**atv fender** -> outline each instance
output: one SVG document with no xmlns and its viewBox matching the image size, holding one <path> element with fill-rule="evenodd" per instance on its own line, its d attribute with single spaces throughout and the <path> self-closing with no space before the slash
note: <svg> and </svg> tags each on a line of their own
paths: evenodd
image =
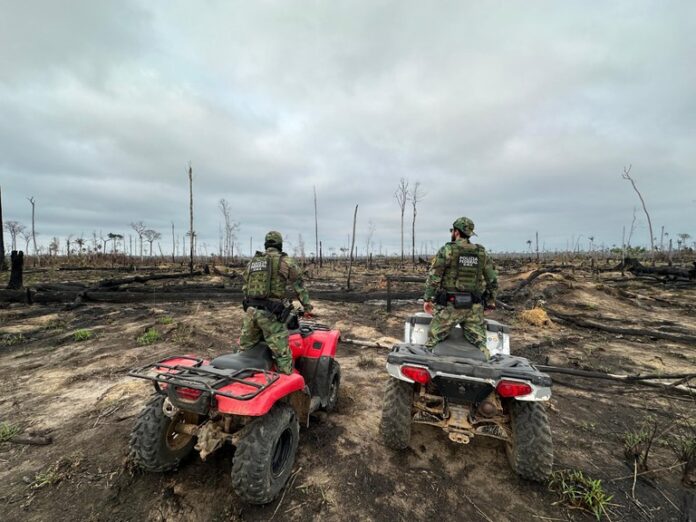
<svg viewBox="0 0 696 522">
<path fill-rule="evenodd" d="M 216 395 L 217 407 L 219 413 L 244 416 L 261 416 L 266 414 L 276 402 L 299 390 L 303 390 L 305 386 L 304 377 L 295 371 L 292 375 L 278 374 L 278 379 L 255 397 L 248 400 L 242 400 Z M 237 395 L 243 395 L 255 391 L 253 387 L 240 382 L 235 382 L 219 389 L 220 392 L 225 392 Z M 245 379 L 247 382 L 251 381 L 261 385 L 265 385 L 267 378 L 264 373 L 258 373 Z"/>
</svg>

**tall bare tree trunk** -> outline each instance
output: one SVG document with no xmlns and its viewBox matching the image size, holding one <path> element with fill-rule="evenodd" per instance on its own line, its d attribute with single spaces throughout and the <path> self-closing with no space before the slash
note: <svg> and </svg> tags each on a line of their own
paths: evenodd
<svg viewBox="0 0 696 522">
<path fill-rule="evenodd" d="M 173 221 L 171 222 L 172 236 L 172 263 L 175 263 L 175 251 L 176 247 L 175 232 L 175 226 Z"/>
<path fill-rule="evenodd" d="M 536 243 L 535 247 L 536 251 L 536 261 L 537 265 L 540 261 L 539 248 L 539 235 L 537 230 L 535 235 L 536 237 Z"/>
<path fill-rule="evenodd" d="M 7 267 L 5 258 L 4 235 L 4 229 L 2 213 L 2 192 L 0 186 L 0 272 L 7 270 Z"/>
<path fill-rule="evenodd" d="M 394 195 L 400 208 L 401 224 L 401 265 L 403 268 L 404 260 L 404 218 L 406 202 L 409 200 L 409 183 L 405 178 L 401 178 L 396 191 Z"/>
<path fill-rule="evenodd" d="M 350 285 L 352 270 L 353 259 L 354 255 L 355 239 L 356 224 L 358 208 L 358 205 L 356 205 L 354 213 L 353 226 L 350 254 L 349 266 L 347 280 L 347 289 L 350 290 Z"/>
<path fill-rule="evenodd" d="M 28 198 L 27 198 L 30 203 L 32 207 L 32 231 L 33 249 L 33 253 L 36 257 L 37 253 L 37 249 L 35 231 L 35 199 L 33 195 L 32 197 Z"/>
<path fill-rule="evenodd" d="M 624 166 L 624 172 L 622 177 L 627 180 L 631 183 L 634 190 L 637 194 L 640 200 L 645 214 L 648 222 L 649 231 L 650 237 L 651 257 L 654 262 L 654 238 L 652 225 L 650 216 L 647 209 L 644 199 L 642 195 L 638 189 L 635 182 L 630 175 L 630 171 L 632 166 L 630 164 L 627 170 Z"/>
<path fill-rule="evenodd" d="M 190 198 L 190 202 L 189 206 L 190 212 L 190 260 L 189 265 L 190 273 L 193 273 L 194 269 L 194 220 L 193 205 L 192 182 L 192 167 L 189 161 L 188 174 L 189 180 Z"/>
<path fill-rule="evenodd" d="M 316 186 L 314 186 L 314 204 L 315 226 L 315 263 L 317 258 L 319 261 L 319 265 L 321 268 L 321 262 L 320 249 L 318 235 L 318 220 L 317 199 Z"/>
</svg>

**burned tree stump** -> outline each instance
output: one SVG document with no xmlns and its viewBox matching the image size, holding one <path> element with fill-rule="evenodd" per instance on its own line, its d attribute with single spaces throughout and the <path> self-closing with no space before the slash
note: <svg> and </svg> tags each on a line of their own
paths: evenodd
<svg viewBox="0 0 696 522">
<path fill-rule="evenodd" d="M 11 253 L 11 272 L 9 281 L 6 289 L 18 290 L 23 287 L 23 269 L 24 255 L 22 251 L 17 252 L 13 250 Z"/>
</svg>

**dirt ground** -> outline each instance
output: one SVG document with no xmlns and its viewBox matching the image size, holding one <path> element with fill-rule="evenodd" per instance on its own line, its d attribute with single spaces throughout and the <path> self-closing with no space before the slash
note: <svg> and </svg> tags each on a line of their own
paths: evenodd
<svg viewBox="0 0 696 522">
<path fill-rule="evenodd" d="M 228 446 L 203 461 L 195 454 L 174 473 L 148 474 L 132 469 L 127 459 L 128 437 L 136 416 L 152 392 L 149 384 L 126 377 L 127 370 L 177 352 L 213 356 L 230 351 L 240 332 L 242 309 L 237 303 L 207 302 L 87 305 L 68 312 L 61 307 L 15 305 L 0 311 L 0 420 L 17 427 L 25 434 L 52 437 L 52 444 L 39 446 L 0 442 L 0 507 L 4 521 L 80 520 L 139 521 L 315 520 L 422 520 L 443 518 L 486 521 L 593 520 L 585 511 L 568 508 L 549 487 L 520 480 L 510 471 L 501 442 L 479 438 L 467 446 L 450 442 L 444 433 L 428 426 L 415 426 L 410 448 L 400 454 L 381 446 L 378 431 L 387 351 L 341 343 L 337 356 L 343 371 L 338 411 L 313 415 L 309 428 L 303 428 L 294 472 L 282 497 L 265 507 L 243 505 L 232 491 L 230 477 L 233 449 Z M 548 406 L 555 446 L 555 469 L 578 469 L 601 482 L 612 498 L 609 513 L 610 520 L 688 520 L 694 490 L 682 486 L 682 471 L 668 440 L 682 419 L 695 416 L 692 398 L 664 394 L 652 388 L 555 375 L 554 395 Z M 696 304 L 694 288 L 659 285 L 612 273 L 567 272 L 542 275 L 524 290 L 517 307 L 537 303 L 548 310 L 614 324 L 696 336 Z M 512 352 L 541 363 L 616 373 L 676 373 L 696 370 L 696 350 L 688 343 L 601 332 L 556 321 L 544 326 L 527 325 L 515 312 L 497 310 L 493 317 L 513 326 Z M 389 315 L 380 304 L 317 303 L 321 322 L 341 330 L 345 338 L 399 339 L 405 318 L 419 310 L 417 303 L 401 304 Z M 638 476 L 633 491 L 634 469 L 624 456 L 624 435 L 645 426 L 646 419 L 655 419 L 661 435 L 650 452 L 649 473 Z M 152 327 L 161 335 L 153 344 L 142 346 L 136 340 Z M 504 275 L 503 286 L 510 289 L 530 272 L 524 271 Z M 75 332 L 88 329 L 90 337 L 77 342 Z"/>
</svg>

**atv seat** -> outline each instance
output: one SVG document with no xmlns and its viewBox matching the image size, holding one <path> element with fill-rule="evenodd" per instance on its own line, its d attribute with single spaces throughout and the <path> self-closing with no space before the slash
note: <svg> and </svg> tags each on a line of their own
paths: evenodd
<svg viewBox="0 0 696 522">
<path fill-rule="evenodd" d="M 486 361 L 486 358 L 479 348 L 469 342 L 464 336 L 461 328 L 453 328 L 448 337 L 433 347 L 432 351 L 434 355 L 453 357 L 481 361 Z"/>
<path fill-rule="evenodd" d="M 219 356 L 212 360 L 210 364 L 215 368 L 240 370 L 252 368 L 263 370 L 270 370 L 273 364 L 272 352 L 266 343 L 261 342 L 248 350 Z"/>
</svg>

